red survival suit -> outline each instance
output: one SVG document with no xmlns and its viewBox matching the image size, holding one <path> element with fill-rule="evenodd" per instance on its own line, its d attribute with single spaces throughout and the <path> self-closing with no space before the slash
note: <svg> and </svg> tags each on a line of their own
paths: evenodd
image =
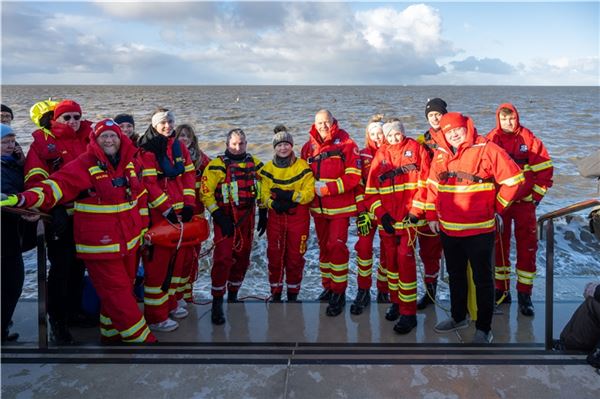
<svg viewBox="0 0 600 399">
<path fill-rule="evenodd" d="M 387 213 L 397 222 L 394 224 L 395 234 L 391 235 L 384 231 L 380 223 L 380 232 L 382 239 L 382 249 L 388 271 L 387 275 L 390 298 L 393 303 L 399 305 L 400 314 L 407 315 L 415 315 L 417 295 L 416 268 L 414 248 L 411 244 L 415 238 L 416 232 L 412 224 L 406 220 L 409 213 L 418 216 L 423 215 L 425 208 L 426 191 L 425 184 L 429 171 L 429 159 L 426 150 L 413 139 L 404 136 L 401 142 L 393 145 L 387 144 L 382 145 L 375 156 L 367 182 L 366 195 L 366 202 L 379 221 Z"/>
<path fill-rule="evenodd" d="M 196 202 L 195 195 L 195 170 L 186 147 L 171 136 L 167 140 L 162 166 L 154 152 L 145 149 L 139 140 L 140 146 L 137 157 L 143 168 L 142 175 L 142 182 L 148 193 L 148 204 L 151 224 L 163 220 L 169 209 L 180 210 L 185 205 L 194 207 Z M 182 298 L 184 289 L 181 283 L 184 278 L 184 263 L 191 258 L 188 252 L 195 251 L 194 247 L 183 247 L 178 250 L 159 246 L 154 246 L 147 251 L 144 251 L 143 256 L 145 276 L 144 285 L 144 310 L 147 321 L 151 324 L 163 322 L 168 318 L 169 312 L 177 308 L 177 301 Z M 168 292 L 163 292 L 161 287 L 167 274 L 169 263 L 175 255 L 175 262 Z M 175 167 L 179 163 L 183 165 L 183 170 L 179 170 L 176 175 L 168 177 L 165 171 L 165 162 Z M 155 136 L 159 134 L 150 126 L 144 135 Z"/>
<path fill-rule="evenodd" d="M 516 264 L 517 282 L 516 291 L 531 295 L 536 269 L 537 236 L 535 208 L 552 185 L 553 167 L 552 162 L 544 145 L 530 130 L 520 125 L 518 112 L 512 104 L 506 102 L 498 107 L 496 115 L 496 127 L 488 133 L 487 138 L 504 149 L 523 171 L 525 182 L 513 204 L 502 214 L 504 228 L 501 240 L 496 240 L 495 279 L 496 290 L 508 291 L 510 287 L 510 274 L 511 268 L 509 256 L 512 225 L 514 223 L 517 258 Z M 508 133 L 501 130 L 499 117 L 501 108 L 511 109 L 516 117 L 517 127 L 514 133 Z"/>
<path fill-rule="evenodd" d="M 349 218 L 356 215 L 355 190 L 360 181 L 361 176 L 359 151 L 356 144 L 345 131 L 339 128 L 335 118 L 328 136 L 323 140 L 313 123 L 309 135 L 309 139 L 304 145 L 301 151 L 301 157 L 307 161 L 310 166 L 317 181 L 325 182 L 330 194 L 322 197 L 316 196 L 309 207 L 314 220 L 320 251 L 319 261 L 323 288 L 338 294 L 344 294 L 347 286 L 348 272 L 349 251 L 346 244 L 348 236 Z"/>
<path fill-rule="evenodd" d="M 156 341 L 139 309 L 132 290 L 137 264 L 137 254 L 145 227 L 138 202 L 144 200 L 146 194 L 138 179 L 133 162 L 135 149 L 131 142 L 115 125 L 114 131 L 121 137 L 120 161 L 116 167 L 111 164 L 94 139 L 89 143 L 87 151 L 33 188 L 23 193 L 25 200 L 24 206 L 48 209 L 55 205 L 74 200 L 74 234 L 77 256 L 84 261 L 101 302 L 100 331 L 103 340 L 120 340 L 126 342 L 152 342 Z"/>
</svg>

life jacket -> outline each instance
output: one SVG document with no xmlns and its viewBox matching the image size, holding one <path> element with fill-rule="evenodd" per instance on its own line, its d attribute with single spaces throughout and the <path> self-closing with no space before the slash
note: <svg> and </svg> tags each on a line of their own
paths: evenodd
<svg viewBox="0 0 600 399">
<path fill-rule="evenodd" d="M 237 161 L 230 158 L 226 155 L 219 155 L 218 157 L 222 162 L 225 168 L 225 180 L 217 185 L 215 192 L 215 198 L 219 206 L 227 204 L 232 204 L 238 207 L 248 207 L 254 205 L 260 191 L 257 175 L 257 167 L 252 156 L 247 153 L 243 160 Z M 239 164 L 245 164 L 243 167 Z"/>
</svg>

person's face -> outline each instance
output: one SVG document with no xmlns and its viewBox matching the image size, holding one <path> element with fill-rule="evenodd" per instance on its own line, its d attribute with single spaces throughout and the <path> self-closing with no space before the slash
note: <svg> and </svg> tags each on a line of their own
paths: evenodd
<svg viewBox="0 0 600 399">
<path fill-rule="evenodd" d="M 383 142 L 384 137 L 383 130 L 382 128 L 377 128 L 377 129 L 369 131 L 369 137 L 376 145 L 379 148 Z"/>
<path fill-rule="evenodd" d="M 274 147 L 276 155 L 282 158 L 285 158 L 289 156 L 292 152 L 292 148 L 293 148 L 291 144 L 286 142 L 280 142 Z"/>
<path fill-rule="evenodd" d="M 460 128 L 455 128 L 449 131 L 444 134 L 447 142 L 454 148 L 458 148 L 460 144 L 462 144 L 466 139 L 466 135 L 467 129 L 463 127 L 458 127 Z"/>
<path fill-rule="evenodd" d="M 397 144 L 401 142 L 404 137 L 404 135 L 401 131 L 391 130 L 385 137 L 386 141 L 391 145 Z"/>
<path fill-rule="evenodd" d="M 56 120 L 56 122 L 63 124 L 67 124 L 69 126 L 75 131 L 77 132 L 79 130 L 81 122 L 81 114 L 76 112 L 68 112 L 61 114 Z"/>
<path fill-rule="evenodd" d="M 130 138 L 135 134 L 135 130 L 134 125 L 128 122 L 123 122 L 119 124 L 119 126 L 121 130 L 126 136 Z"/>
<path fill-rule="evenodd" d="M 12 121 L 12 117 L 10 113 L 5 111 L 4 111 L 0 113 L 0 122 L 3 124 L 8 125 L 10 126 Z"/>
<path fill-rule="evenodd" d="M 328 136 L 332 125 L 333 125 L 333 120 L 327 112 L 321 112 L 315 115 L 315 126 L 321 138 L 324 139 Z"/>
<path fill-rule="evenodd" d="M 502 112 L 499 116 L 500 126 L 503 131 L 507 133 L 514 133 L 517 127 L 517 119 L 515 114 L 502 114 Z"/>
<path fill-rule="evenodd" d="M 163 120 L 159 122 L 155 128 L 159 134 L 163 135 L 164 136 L 170 136 L 170 135 L 173 130 L 175 125 L 175 121 L 170 119 L 163 119 Z"/>
<path fill-rule="evenodd" d="M 103 132 L 97 137 L 96 141 L 105 154 L 109 156 L 113 156 L 119 152 L 121 141 L 117 133 L 109 130 Z"/>
<path fill-rule="evenodd" d="M 246 140 L 242 136 L 235 134 L 233 134 L 230 138 L 228 145 L 227 143 L 227 148 L 229 152 L 235 155 L 240 155 L 245 153 L 247 144 Z"/>
<path fill-rule="evenodd" d="M 190 132 L 187 130 L 183 130 L 179 136 L 178 138 L 181 143 L 185 145 L 186 148 L 189 148 L 191 146 L 192 142 L 190 135 Z"/>
<path fill-rule="evenodd" d="M 442 116 L 442 114 L 436 111 L 432 111 L 427 114 L 427 118 L 430 125 L 434 130 L 438 130 L 440 127 L 440 120 Z"/>
<path fill-rule="evenodd" d="M 1 155 L 4 156 L 12 155 L 15 149 L 16 145 L 16 137 L 13 135 L 8 135 L 1 139 Z"/>
</svg>

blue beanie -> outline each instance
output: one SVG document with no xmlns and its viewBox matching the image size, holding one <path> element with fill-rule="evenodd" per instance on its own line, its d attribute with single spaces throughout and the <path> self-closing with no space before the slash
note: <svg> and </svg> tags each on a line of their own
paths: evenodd
<svg viewBox="0 0 600 399">
<path fill-rule="evenodd" d="M 5 138 L 7 136 L 11 135 L 15 136 L 15 134 L 13 130 L 10 126 L 4 124 L 0 124 L 0 127 L 1 139 Z"/>
</svg>

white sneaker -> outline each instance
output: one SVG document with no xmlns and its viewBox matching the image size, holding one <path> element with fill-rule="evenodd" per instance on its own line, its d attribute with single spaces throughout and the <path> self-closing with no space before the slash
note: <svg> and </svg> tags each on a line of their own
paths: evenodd
<svg viewBox="0 0 600 399">
<path fill-rule="evenodd" d="M 178 322 L 173 320 L 169 318 L 167 318 L 167 319 L 159 323 L 154 324 L 150 324 L 149 327 L 152 330 L 158 332 L 169 332 L 173 331 L 178 328 L 179 325 Z"/>
<path fill-rule="evenodd" d="M 186 318 L 189 314 L 189 312 L 183 307 L 177 307 L 176 309 L 170 312 L 170 316 L 177 319 L 181 319 Z"/>
<path fill-rule="evenodd" d="M 183 309 L 187 308 L 188 304 L 189 303 L 184 300 L 185 299 L 181 299 L 177 301 L 177 304 L 179 308 L 185 308 Z"/>
</svg>

